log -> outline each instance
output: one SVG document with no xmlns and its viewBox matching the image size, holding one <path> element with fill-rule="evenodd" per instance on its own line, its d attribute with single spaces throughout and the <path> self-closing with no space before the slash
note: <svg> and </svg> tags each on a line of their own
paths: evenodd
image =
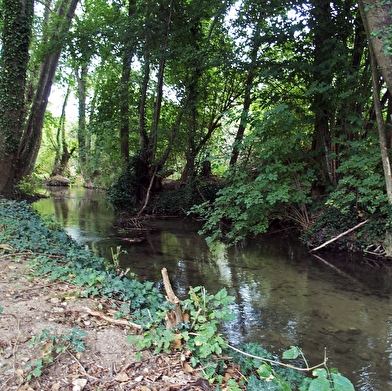
<svg viewBox="0 0 392 391">
<path fill-rule="evenodd" d="M 342 237 L 357 229 L 362 226 L 366 224 L 369 220 L 366 220 L 362 222 L 353 227 L 346 231 L 331 239 L 319 246 L 310 250 L 310 252 L 313 252 L 318 250 L 337 240 Z"/>
<path fill-rule="evenodd" d="M 183 315 L 181 307 L 181 301 L 178 299 L 173 290 L 169 278 L 168 273 L 166 268 L 163 268 L 161 271 L 162 276 L 166 293 L 166 300 L 170 302 L 170 303 L 174 305 L 174 310 L 168 312 L 166 320 L 166 328 L 172 328 L 179 324 L 183 322 Z"/>
</svg>

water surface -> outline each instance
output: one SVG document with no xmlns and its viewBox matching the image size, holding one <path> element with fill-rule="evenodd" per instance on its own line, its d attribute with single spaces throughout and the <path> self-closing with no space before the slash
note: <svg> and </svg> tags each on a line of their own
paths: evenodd
<svg viewBox="0 0 392 391">
<path fill-rule="evenodd" d="M 119 231 L 114 228 L 116 221 L 112 209 L 105 201 L 103 194 L 96 191 L 81 189 L 54 188 L 50 190 L 51 197 L 37 202 L 33 206 L 42 214 L 52 214 L 76 240 L 89 246 L 97 253 L 110 259 L 112 250 L 119 246 L 127 253 L 119 255 L 122 266 L 128 267 L 142 279 L 160 282 L 162 267 L 166 267 L 177 295 L 181 297 L 185 296 L 189 286 L 203 285 L 213 294 L 224 286 L 235 299 L 236 320 L 226 326 L 224 331 L 231 343 L 257 341 L 270 351 L 279 355 L 292 345 L 300 346 L 311 365 L 321 362 L 326 348 L 330 366 L 335 366 L 353 382 L 356 390 L 367 391 L 373 390 L 384 391 L 392 389 L 392 329 L 392 313 L 391 306 L 392 276 L 391 269 L 386 267 L 382 269 L 369 260 L 361 258 L 320 252 L 314 257 L 296 241 L 284 235 L 268 236 L 240 247 L 228 248 L 220 243 L 208 249 L 203 237 L 197 234 L 200 224 L 178 220 L 146 220 L 141 231 Z"/>
</svg>

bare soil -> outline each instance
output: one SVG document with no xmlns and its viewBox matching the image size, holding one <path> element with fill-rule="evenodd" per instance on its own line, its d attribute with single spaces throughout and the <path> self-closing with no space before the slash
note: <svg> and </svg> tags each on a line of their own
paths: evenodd
<svg viewBox="0 0 392 391">
<path fill-rule="evenodd" d="M 127 341 L 127 335 L 136 333 L 131 326 L 115 323 L 108 300 L 85 298 L 80 296 L 80 288 L 60 282 L 55 283 L 34 277 L 29 272 L 26 258 L 0 254 L 0 307 L 4 308 L 0 316 L 0 390 L 39 391 L 139 390 L 143 391 L 168 390 L 209 390 L 213 388 L 188 365 L 181 353 L 170 355 L 154 355 L 147 351 L 139 362 L 135 358 L 135 350 Z M 29 364 L 34 368 L 35 360 L 42 360 L 50 347 L 31 343 L 31 338 L 45 330 L 54 330 L 58 334 L 67 334 L 75 327 L 88 333 L 84 338 L 85 351 L 78 353 L 67 350 L 61 353 L 50 363 L 45 364 L 41 375 L 36 378 L 28 368 Z M 102 318 L 96 312 L 107 317 Z M 93 316 L 90 310 L 95 311 Z"/>
</svg>

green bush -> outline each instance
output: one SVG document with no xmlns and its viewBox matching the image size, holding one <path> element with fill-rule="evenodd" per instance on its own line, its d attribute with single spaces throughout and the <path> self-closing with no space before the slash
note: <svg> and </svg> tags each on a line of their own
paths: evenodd
<svg viewBox="0 0 392 391">
<path fill-rule="evenodd" d="M 286 105 L 282 104 L 271 110 L 262 114 L 256 113 L 250 124 L 250 129 L 241 146 L 248 158 L 241 161 L 227 173 L 224 188 L 218 191 L 217 197 L 213 203 L 207 202 L 194 207 L 191 211 L 207 218 L 202 232 L 209 234 L 209 241 L 224 239 L 234 242 L 241 241 L 250 235 L 254 235 L 265 232 L 273 220 L 290 218 L 286 208 L 293 207 L 303 211 L 311 202 L 310 193 L 312 183 L 315 179 L 315 174 L 308 162 L 310 158 L 306 152 L 311 142 L 311 137 L 304 126 L 303 121 L 298 120 Z"/>
</svg>

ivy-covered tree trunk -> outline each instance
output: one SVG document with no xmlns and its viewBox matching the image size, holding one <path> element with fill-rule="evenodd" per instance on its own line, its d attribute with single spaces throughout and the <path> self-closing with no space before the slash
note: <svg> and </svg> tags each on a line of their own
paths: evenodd
<svg viewBox="0 0 392 391">
<path fill-rule="evenodd" d="M 41 66 L 38 84 L 30 110 L 18 151 L 18 159 L 15 178 L 18 181 L 32 172 L 36 161 L 41 141 L 43 122 L 52 84 L 54 78 L 64 41 L 64 35 L 68 32 L 70 24 L 75 12 L 79 0 L 63 0 L 59 5 L 57 14 L 50 29 L 50 34 L 48 39 L 44 39 L 43 42 L 47 42 L 53 45 L 48 53 Z"/>
<path fill-rule="evenodd" d="M 18 157 L 19 141 L 22 135 L 26 109 L 25 104 L 25 94 L 26 78 L 29 56 L 29 51 L 33 22 L 34 0 L 2 0 L 2 12 L 3 26 L 1 39 L 2 47 L 0 59 L 0 161 L 0 195 L 9 198 L 13 196 L 14 191 L 16 166 Z"/>
</svg>

